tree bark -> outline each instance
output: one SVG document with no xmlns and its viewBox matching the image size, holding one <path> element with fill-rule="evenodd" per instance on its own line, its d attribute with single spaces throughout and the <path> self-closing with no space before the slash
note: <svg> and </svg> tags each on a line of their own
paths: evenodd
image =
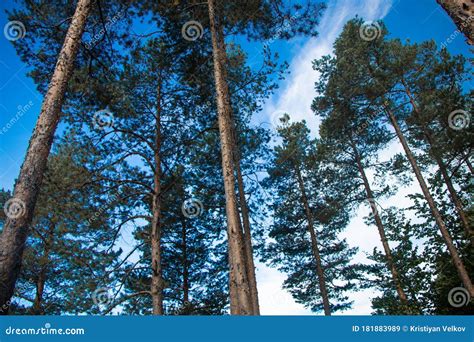
<svg viewBox="0 0 474 342">
<path fill-rule="evenodd" d="M 472 246 L 474 246 L 474 233 L 471 228 L 468 218 L 464 210 L 464 207 L 462 202 L 458 196 L 450 177 L 446 166 L 442 158 L 438 155 L 436 151 L 432 151 L 432 154 L 439 167 L 440 172 L 448 190 L 451 199 L 459 215 L 466 236 L 470 241 Z M 428 143 L 432 146 L 432 140 L 428 133 L 424 134 L 427 138 Z"/>
<path fill-rule="evenodd" d="M 87 18 L 91 8 L 91 0 L 78 0 L 77 6 L 67 33 L 47 92 L 45 96 L 39 116 L 26 153 L 25 159 L 14 189 L 13 197 L 24 204 L 24 212 L 22 216 L 13 219 L 9 218 L 6 219 L 0 239 L 0 299 L 0 308 L 8 307 L 9 301 L 13 294 L 16 281 L 20 270 L 24 246 L 28 233 L 28 227 L 31 222 L 39 191 L 42 181 L 55 132 L 60 118 L 60 114 L 68 81 L 72 73 L 74 61 L 76 57 Z M 0 314 L 6 314 L 8 310 L 0 310 Z"/>
<path fill-rule="evenodd" d="M 183 304 L 186 306 L 189 302 L 189 287 L 190 289 L 189 280 L 189 269 L 188 262 L 187 239 L 187 233 L 186 224 L 184 216 L 182 216 L 182 255 L 183 277 Z"/>
<path fill-rule="evenodd" d="M 160 154 L 161 150 L 161 81 L 160 79 L 157 91 L 157 106 L 155 128 L 154 159 L 155 167 L 154 178 L 154 189 L 152 199 L 152 216 L 151 239 L 151 259 L 152 277 L 151 284 L 152 310 L 154 315 L 164 315 L 163 302 L 163 283 L 162 274 L 161 251 L 161 237 L 162 233 L 161 220 L 161 183 L 162 179 L 161 158 Z"/>
<path fill-rule="evenodd" d="M 217 96 L 217 107 L 222 159 L 222 164 L 226 202 L 227 227 L 228 243 L 228 255 L 230 271 L 230 281 L 229 285 L 230 291 L 231 314 L 242 315 L 248 315 L 252 314 L 252 304 L 246 267 L 244 246 L 236 195 L 235 188 L 234 162 L 232 136 L 233 132 L 229 90 L 227 81 L 225 77 L 225 70 L 227 57 L 223 35 L 223 28 L 216 13 L 216 0 L 209 0 L 208 5 L 213 52 L 214 70 L 215 81 Z"/>
<path fill-rule="evenodd" d="M 462 201 L 459 198 L 448 173 L 447 167 L 442 158 L 438 153 L 435 147 L 433 138 L 430 130 L 426 127 L 421 127 L 424 136 L 426 141 L 430 147 L 431 154 L 438 165 L 441 175 L 450 195 L 451 200 L 458 212 L 464 230 L 467 238 L 471 241 L 471 245 L 474 245 L 474 234 L 470 227 L 468 219 L 463 207 Z M 414 112 L 419 117 L 421 113 L 410 88 L 403 78 L 401 80 Z"/>
<path fill-rule="evenodd" d="M 474 169 L 468 158 L 466 158 L 465 162 L 467 166 L 471 173 L 472 174 L 474 175 Z"/>
<path fill-rule="evenodd" d="M 471 297 L 474 297 L 474 288 L 466 269 L 459 255 L 448 230 L 438 210 L 434 200 L 430 193 L 427 185 L 415 159 L 392 111 L 385 105 L 385 110 L 400 141 L 422 190 L 424 196 L 428 204 L 438 226 L 452 259 L 460 278 L 468 292 L 470 293 Z"/>
<path fill-rule="evenodd" d="M 245 189 L 240 165 L 241 161 L 240 149 L 239 146 L 236 132 L 236 128 L 233 135 L 234 139 L 234 161 L 236 170 L 239 196 L 239 201 L 242 218 L 244 239 L 244 243 L 246 258 L 247 276 L 248 276 L 253 312 L 254 315 L 260 315 L 259 305 L 258 292 L 253 255 L 253 248 L 252 244 L 250 220 L 248 207 L 245 195 Z"/>
<path fill-rule="evenodd" d="M 317 237 L 316 233 L 314 229 L 314 221 L 307 197 L 305 187 L 304 181 L 302 177 L 301 172 L 298 166 L 295 166 L 295 172 L 301 195 L 301 199 L 304 207 L 307 220 L 307 228 L 310 235 L 312 250 L 315 261 L 320 291 L 323 302 L 323 306 L 324 312 L 326 316 L 330 316 L 331 312 L 328 294 L 327 290 L 325 277 L 318 245 Z"/>
<path fill-rule="evenodd" d="M 474 4 L 472 0 L 437 0 L 438 4 L 444 9 L 454 22 L 460 32 L 462 32 L 466 37 L 469 45 L 474 45 Z"/>
<path fill-rule="evenodd" d="M 375 204 L 375 199 L 363 166 L 362 164 L 360 155 L 356 145 L 351 136 L 349 139 L 355 156 L 357 167 L 363 182 L 368 201 L 369 201 L 379 234 L 383 247 L 386 259 L 387 265 L 391 273 L 392 279 L 401 302 L 404 306 L 408 307 L 408 300 L 401 284 L 399 273 L 395 265 L 390 247 L 385 233 L 385 229 Z"/>
</svg>

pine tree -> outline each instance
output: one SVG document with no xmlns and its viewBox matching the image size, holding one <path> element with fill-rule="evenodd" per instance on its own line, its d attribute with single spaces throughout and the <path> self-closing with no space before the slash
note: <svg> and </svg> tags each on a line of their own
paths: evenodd
<svg viewBox="0 0 474 342">
<path fill-rule="evenodd" d="M 290 290 L 296 300 L 315 311 L 324 310 L 325 315 L 349 308 L 351 304 L 343 292 L 357 290 L 357 281 L 360 277 L 361 265 L 351 264 L 351 259 L 357 250 L 348 246 L 346 240 L 338 240 L 338 234 L 347 225 L 349 217 L 348 212 L 338 210 L 344 203 L 345 198 L 330 191 L 329 174 L 320 171 L 316 156 L 316 143 L 308 137 L 309 132 L 305 122 L 280 127 L 279 132 L 282 139 L 281 145 L 276 146 L 266 185 L 275 195 L 271 202 L 274 213 L 274 221 L 267 236 L 272 240 L 265 249 L 264 259 L 271 265 L 277 266 L 289 276 L 284 283 L 284 287 Z"/>
<path fill-rule="evenodd" d="M 323 143 L 328 146 L 325 150 L 325 162 L 334 164 L 349 179 L 353 178 L 353 190 L 362 187 L 365 194 L 358 201 L 362 199 L 369 204 L 383 247 L 386 259 L 386 264 L 392 275 L 392 280 L 399 298 L 403 305 L 408 305 L 407 296 L 401 284 L 399 273 L 394 263 L 390 246 L 386 234 L 384 225 L 377 208 L 377 200 L 381 197 L 390 193 L 390 189 L 386 186 L 378 191 L 374 191 L 367 175 L 367 169 L 374 165 L 378 164 L 378 153 L 390 140 L 390 136 L 387 130 L 374 119 L 378 113 L 371 108 L 364 99 L 357 95 L 357 89 L 350 89 L 354 85 L 348 81 L 358 75 L 359 71 L 355 65 L 349 62 L 348 56 L 354 52 L 345 48 L 344 31 L 335 44 L 335 58 L 324 57 L 314 62 L 314 68 L 321 72 L 321 78 L 316 87 L 321 95 L 314 100 L 313 107 L 315 113 L 325 118 L 320 127 L 320 133 Z"/>
<path fill-rule="evenodd" d="M 359 67 L 358 78 L 352 77 L 353 84 L 357 84 L 351 93 L 363 95 L 376 111 L 384 113 L 384 116 L 380 116 L 379 121 L 382 117 L 387 118 L 395 133 L 402 147 L 419 184 L 428 205 L 453 260 L 454 265 L 458 271 L 459 276 L 466 288 L 471 294 L 474 290 L 470 278 L 462 261 L 448 229 L 428 187 L 412 149 L 409 145 L 401 123 L 406 119 L 407 114 L 401 104 L 403 100 L 399 95 L 397 91 L 400 81 L 397 77 L 396 67 L 403 68 L 403 64 L 398 64 L 403 58 L 396 59 L 392 58 L 400 52 L 395 49 L 389 48 L 393 45 L 385 41 L 386 29 L 381 30 L 381 36 L 374 40 L 369 41 L 362 39 L 360 28 L 362 24 L 362 20 L 353 20 L 347 24 L 339 40 L 340 46 L 346 48 L 346 52 L 351 52 L 351 65 Z"/>
<path fill-rule="evenodd" d="M 75 140 L 72 133 L 66 135 L 64 142 L 56 146 L 48 161 L 47 168 L 32 221 L 31 233 L 26 242 L 22 268 L 10 310 L 14 314 L 75 314 L 83 312 L 97 312 L 93 294 L 103 286 L 100 280 L 107 277 L 107 272 L 113 266 L 120 251 L 113 252 L 107 249 L 113 234 L 110 211 L 119 199 L 102 196 L 100 186 L 93 182 L 92 166 L 96 157 Z M 64 170 L 69 170 L 66 177 Z"/>
<path fill-rule="evenodd" d="M 31 222 L 39 191 L 41 185 L 53 139 L 58 123 L 67 83 L 72 72 L 74 60 L 76 56 L 88 14 L 92 5 L 91 0 L 79 0 L 60 53 L 58 57 L 56 67 L 50 82 L 35 129 L 31 137 L 28 149 L 18 178 L 13 193 L 13 197 L 25 210 L 20 217 L 6 219 L 0 238 L 0 245 L 2 249 L 0 253 L 0 282 L 6 285 L 5 291 L 0 293 L 0 307 L 6 305 L 13 293 L 16 280 L 20 270 L 24 244 L 28 235 L 28 227 Z"/>
<path fill-rule="evenodd" d="M 473 26 L 474 6 L 473 4 L 463 0 L 437 0 L 438 4 L 444 9 L 454 22 L 460 32 L 461 32 L 466 36 L 468 44 L 474 45 L 474 35 Z"/>
</svg>

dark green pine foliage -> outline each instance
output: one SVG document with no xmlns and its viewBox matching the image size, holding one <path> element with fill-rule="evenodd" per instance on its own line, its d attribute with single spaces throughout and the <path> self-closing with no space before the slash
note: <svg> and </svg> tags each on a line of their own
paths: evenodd
<svg viewBox="0 0 474 342">
<path fill-rule="evenodd" d="M 421 240 L 417 239 L 414 233 L 415 229 L 410 221 L 406 219 L 404 212 L 400 208 L 391 207 L 381 211 L 381 216 L 384 221 L 387 235 L 392 245 L 392 250 L 393 260 L 400 273 L 400 281 L 408 296 L 412 299 L 410 311 L 413 313 L 423 314 L 427 314 L 431 313 L 433 306 L 433 302 L 431 298 L 431 280 L 432 270 L 426 261 Z M 394 288 L 390 273 L 385 265 L 386 263 L 384 253 L 376 247 L 368 258 L 376 263 L 369 265 L 369 273 L 372 276 L 367 277 L 366 286 L 380 291 L 382 295 L 372 298 L 372 307 L 376 315 L 395 315 L 406 314 L 407 308 L 401 304 L 397 297 L 397 294 Z"/>
<path fill-rule="evenodd" d="M 309 139 L 309 131 L 304 121 L 279 128 L 279 134 L 282 140 L 281 145 L 275 147 L 274 153 L 265 183 L 268 190 L 272 195 L 272 207 L 274 218 L 268 232 L 269 242 L 262 257 L 269 265 L 278 267 L 281 271 L 288 275 L 283 286 L 288 289 L 298 303 L 301 303 L 315 312 L 323 310 L 322 293 L 316 269 L 316 262 L 307 225 L 308 221 L 298 181 L 298 173 L 301 174 L 314 223 L 312 229 L 316 232 L 322 267 L 324 274 L 331 312 L 348 309 L 351 305 L 346 292 L 357 290 L 362 268 L 351 260 L 358 249 L 349 247 L 345 239 L 341 239 L 337 236 L 346 226 L 349 218 L 347 212 L 339 211 L 338 207 L 344 205 L 344 198 L 330 193 L 327 182 L 328 178 L 319 178 L 324 176 L 314 171 L 318 168 L 316 154 L 316 141 Z"/>
<path fill-rule="evenodd" d="M 453 237 L 455 247 L 466 266 L 466 273 L 458 269 L 461 274 L 472 274 L 469 253 L 473 249 L 466 245 L 466 235 L 459 219 L 459 211 L 447 190 L 447 179 L 454 184 L 455 193 L 463 202 L 467 214 L 469 216 L 468 187 L 460 181 L 468 179 L 465 175 L 469 168 L 467 156 L 470 150 L 469 129 L 453 131 L 448 124 L 449 113 L 456 107 L 469 108 L 469 102 L 463 89 L 463 83 L 465 79 L 463 61 L 453 59 L 444 51 L 438 53 L 433 43 L 411 44 L 403 44 L 396 40 L 388 40 L 383 24 L 380 37 L 370 42 L 364 42 L 360 38 L 361 19 L 356 19 L 347 24 L 336 45 L 342 47 L 341 51 L 351 57 L 349 64 L 342 59 L 338 62 L 336 76 L 350 75 L 347 84 L 346 93 L 356 98 L 360 96 L 378 115 L 374 115 L 369 122 L 383 128 L 387 122 L 386 115 L 391 114 L 401 128 L 398 133 L 407 137 L 414 159 L 430 186 L 429 191 L 434 199 L 418 194 L 408 196 L 414 201 L 411 214 L 419 218 L 412 222 L 411 240 L 413 244 L 418 237 L 424 242 L 419 247 L 427 268 L 447 286 L 440 292 L 440 284 L 430 288 L 430 293 L 440 293 L 447 294 L 454 284 L 461 285 L 458 279 L 445 277 L 442 272 L 444 268 L 437 265 L 448 263 L 440 260 L 448 256 L 445 251 L 446 245 L 453 247 L 439 236 L 433 215 L 437 207 L 443 221 L 438 219 L 438 224 Z M 408 185 L 411 177 L 406 177 L 406 170 L 413 176 L 413 169 L 405 160 L 406 156 L 396 156 L 393 161 L 395 174 L 399 176 L 402 184 Z M 432 302 L 428 305 L 424 299 L 422 303 L 411 303 L 425 312 L 447 307 Z M 345 64 L 356 71 L 351 73 L 340 67 Z M 390 312 L 392 304 L 387 304 L 383 310 Z M 442 173 L 443 164 L 446 172 L 444 177 Z M 432 205 L 431 209 L 426 205 L 429 201 Z M 383 309 L 379 301 L 377 309 Z"/>
<path fill-rule="evenodd" d="M 103 285 L 111 281 L 110 270 L 114 268 L 120 251 L 112 251 L 108 248 L 114 233 L 110 219 L 111 213 L 120 199 L 103 195 L 100 185 L 94 182 L 93 169 L 97 157 L 89 145 L 87 149 L 74 139 L 75 135 L 71 133 L 66 135 L 62 143 L 57 145 L 49 158 L 47 170 L 34 215 L 30 236 L 27 240 L 21 272 L 13 299 L 12 314 L 62 314 L 99 313 L 96 294 L 101 293 Z"/>
</svg>

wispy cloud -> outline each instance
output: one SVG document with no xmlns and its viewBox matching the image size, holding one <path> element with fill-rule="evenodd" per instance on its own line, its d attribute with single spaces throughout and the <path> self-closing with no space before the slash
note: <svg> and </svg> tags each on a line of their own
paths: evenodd
<svg viewBox="0 0 474 342">
<path fill-rule="evenodd" d="M 273 113 L 278 112 L 288 112 L 293 120 L 297 121 L 304 119 L 307 121 L 314 134 L 316 134 L 319 123 L 311 111 L 310 106 L 315 95 L 314 85 L 320 75 L 312 69 L 312 61 L 323 56 L 331 53 L 334 41 L 342 30 L 345 23 L 357 15 L 367 20 L 374 20 L 383 19 L 389 11 L 391 7 L 391 0 L 382 0 L 336 0 L 328 2 L 328 7 L 321 21 L 318 37 L 308 40 L 296 49 L 299 51 L 293 58 L 290 63 L 290 74 L 283 85 L 281 89 L 267 104 L 264 109 L 267 122 L 271 122 Z"/>
<path fill-rule="evenodd" d="M 310 107 L 315 94 L 314 85 L 320 75 L 312 69 L 312 61 L 325 55 L 330 54 L 335 40 L 342 30 L 345 23 L 357 15 L 369 21 L 383 19 L 389 11 L 392 5 L 392 0 L 334 0 L 328 2 L 328 7 L 321 21 L 318 37 L 304 42 L 300 42 L 294 51 L 298 51 L 290 62 L 290 74 L 280 89 L 264 107 L 265 122 L 272 122 L 274 113 L 288 112 L 294 121 L 306 120 L 313 134 L 317 133 L 319 122 L 312 112 Z M 280 288 L 285 276 L 260 264 L 257 274 L 261 308 L 262 314 L 310 314 L 311 312 L 293 301 L 288 293 L 285 292 Z M 352 314 L 370 314 L 370 301 L 367 293 L 359 293 L 352 296 L 354 301 L 354 309 L 345 313 Z M 364 233 L 370 233 L 364 237 L 364 244 L 369 250 L 379 243 L 379 239 L 375 230 L 366 229 Z M 359 222 L 355 222 L 352 227 L 357 226 Z"/>
</svg>

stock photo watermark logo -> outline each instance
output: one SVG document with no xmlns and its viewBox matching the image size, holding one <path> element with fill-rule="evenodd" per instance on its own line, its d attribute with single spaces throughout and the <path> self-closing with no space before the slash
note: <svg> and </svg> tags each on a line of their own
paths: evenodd
<svg viewBox="0 0 474 342">
<path fill-rule="evenodd" d="M 365 41 L 372 41 L 377 39 L 381 36 L 382 32 L 382 30 L 378 22 L 367 21 L 362 24 L 359 29 L 359 34 L 361 38 Z"/>
<path fill-rule="evenodd" d="M 203 37 L 204 31 L 202 25 L 198 22 L 193 20 L 185 23 L 182 27 L 182 28 L 181 32 L 184 39 L 188 41 L 195 41 Z"/>
<path fill-rule="evenodd" d="M 287 111 L 281 110 L 280 110 L 273 112 L 270 116 L 270 120 L 271 126 L 275 129 L 288 125 L 291 119 Z"/>
<path fill-rule="evenodd" d="M 120 12 L 115 15 L 115 16 L 111 18 L 107 18 L 104 27 L 97 33 L 93 35 L 89 41 L 85 43 L 86 48 L 89 50 L 98 42 L 99 42 L 109 29 L 117 23 L 118 21 L 124 17 L 124 11 L 120 11 Z"/>
<path fill-rule="evenodd" d="M 4 211 L 6 216 L 11 219 L 17 219 L 25 215 L 26 213 L 26 205 L 24 201 L 20 199 L 16 198 L 12 198 L 8 200 L 7 200 L 4 205 Z"/>
<path fill-rule="evenodd" d="M 188 218 L 195 218 L 199 216 L 203 212 L 204 208 L 203 203 L 199 200 L 195 198 L 191 198 L 184 201 L 181 208 L 183 215 Z"/>
<path fill-rule="evenodd" d="M 370 211 L 369 216 L 373 216 L 372 217 L 377 215 L 378 216 L 379 214 L 377 206 L 377 203 L 375 199 L 373 198 L 369 198 L 367 199 L 371 212 Z"/>
<path fill-rule="evenodd" d="M 24 38 L 26 34 L 26 29 L 24 24 L 20 21 L 9 21 L 4 27 L 4 34 L 5 38 L 11 41 L 15 41 Z"/>
<path fill-rule="evenodd" d="M 462 287 L 455 287 L 450 290 L 448 294 L 448 301 L 451 306 L 456 308 L 460 308 L 468 305 L 471 299 L 470 295 L 467 289 L 466 289 Z"/>
<path fill-rule="evenodd" d="M 93 116 L 93 124 L 94 128 L 99 130 L 103 130 L 107 128 L 112 128 L 114 123 L 114 117 L 113 113 L 109 110 L 108 109 L 104 109 L 96 112 Z"/>
<path fill-rule="evenodd" d="M 29 101 L 26 105 L 22 106 L 23 105 L 19 105 L 17 108 L 17 112 L 0 130 L 0 135 L 2 135 L 6 133 L 30 110 L 33 105 L 33 101 Z"/>
<path fill-rule="evenodd" d="M 95 305 L 100 307 L 101 306 L 106 306 L 106 307 L 112 304 L 113 300 L 113 298 L 110 293 L 108 288 L 104 287 L 100 287 L 95 290 L 92 295 L 92 299 Z"/>
<path fill-rule="evenodd" d="M 462 29 L 466 28 L 474 22 L 474 16 L 469 16 L 469 17 L 462 21 L 461 25 L 460 23 L 460 28 L 461 29 L 457 29 L 447 38 L 441 43 L 440 48 L 445 48 L 450 44 L 460 35 L 461 35 L 461 30 L 459 30 Z"/>
<path fill-rule="evenodd" d="M 8 335 L 85 335 L 85 329 L 81 328 L 53 328 L 49 322 L 44 324 L 44 327 L 36 328 L 17 328 L 10 326 L 5 329 L 5 334 Z"/>
<path fill-rule="evenodd" d="M 470 123 L 471 117 L 470 113 L 464 110 L 456 110 L 452 112 L 451 112 L 448 117 L 448 124 L 451 129 L 456 130 L 461 130 L 466 128 L 469 127 Z"/>
</svg>

